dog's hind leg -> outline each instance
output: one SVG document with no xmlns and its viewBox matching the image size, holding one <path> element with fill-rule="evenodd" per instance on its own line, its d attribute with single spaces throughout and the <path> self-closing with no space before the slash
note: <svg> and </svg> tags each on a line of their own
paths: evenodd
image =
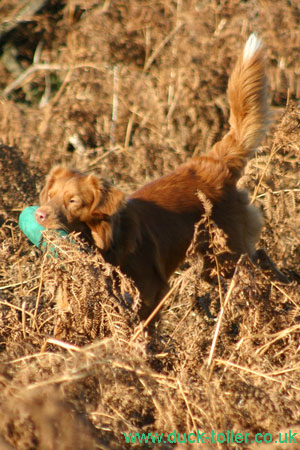
<svg viewBox="0 0 300 450">
<path fill-rule="evenodd" d="M 267 273 L 272 279 L 279 281 L 283 283 L 290 283 L 290 281 L 286 275 L 278 269 L 276 265 L 268 255 L 264 249 L 260 248 L 254 254 L 251 259 L 254 264 L 259 267 L 262 271 Z"/>
</svg>

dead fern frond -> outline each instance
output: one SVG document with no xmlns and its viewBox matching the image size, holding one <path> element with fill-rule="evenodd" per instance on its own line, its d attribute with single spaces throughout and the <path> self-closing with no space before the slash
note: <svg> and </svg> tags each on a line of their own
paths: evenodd
<svg viewBox="0 0 300 450">
<path fill-rule="evenodd" d="M 114 336 L 119 342 L 128 339 L 133 326 L 138 324 L 138 318 L 137 314 L 140 306 L 140 299 L 138 291 L 131 281 L 117 268 L 105 262 L 100 253 L 85 249 L 83 245 L 76 236 L 70 235 L 69 239 L 56 239 L 51 233 L 46 232 L 49 250 L 45 256 L 45 265 L 44 276 L 46 283 L 54 293 L 54 297 L 59 309 L 56 331 L 57 336 L 64 336 L 68 334 L 68 329 L 74 329 L 91 339 L 98 337 Z"/>
<path fill-rule="evenodd" d="M 188 249 L 187 254 L 188 257 L 199 258 L 199 254 L 203 260 L 203 270 L 201 276 L 204 280 L 210 281 L 217 278 L 220 286 L 220 276 L 223 274 L 232 272 L 234 267 L 228 256 L 231 252 L 227 245 L 227 236 L 223 230 L 219 228 L 211 218 L 212 212 L 212 205 L 202 192 L 198 192 L 197 194 L 203 206 L 204 212 L 202 219 L 195 225 L 195 229 L 193 239 Z"/>
</svg>

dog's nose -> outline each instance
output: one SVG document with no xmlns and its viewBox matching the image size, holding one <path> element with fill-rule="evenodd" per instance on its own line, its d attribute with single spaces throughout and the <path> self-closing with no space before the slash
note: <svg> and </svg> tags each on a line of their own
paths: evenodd
<svg viewBox="0 0 300 450">
<path fill-rule="evenodd" d="M 48 216 L 47 212 L 43 211 L 42 209 L 38 209 L 35 213 L 35 218 L 36 220 L 39 224 L 43 225 L 43 221 L 44 223 L 45 221 L 46 220 Z"/>
</svg>

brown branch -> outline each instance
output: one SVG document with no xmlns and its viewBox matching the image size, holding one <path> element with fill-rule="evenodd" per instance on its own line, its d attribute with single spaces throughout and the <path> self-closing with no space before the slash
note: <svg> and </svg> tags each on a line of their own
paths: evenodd
<svg viewBox="0 0 300 450">
<path fill-rule="evenodd" d="M 25 3 L 24 7 L 18 10 L 18 9 L 13 18 L 9 20 L 5 19 L 0 23 L 0 40 L 9 32 L 18 26 L 23 22 L 28 22 L 26 21 L 32 20 L 32 16 L 42 8 L 46 4 L 48 0 L 32 0 Z"/>
</svg>

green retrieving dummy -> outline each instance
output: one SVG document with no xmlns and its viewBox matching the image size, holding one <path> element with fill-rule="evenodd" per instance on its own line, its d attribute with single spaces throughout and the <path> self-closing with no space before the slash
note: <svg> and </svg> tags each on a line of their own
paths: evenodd
<svg viewBox="0 0 300 450">
<path fill-rule="evenodd" d="M 42 244 L 42 231 L 45 230 L 45 227 L 37 223 L 35 217 L 35 212 L 40 206 L 29 206 L 23 210 L 19 217 L 19 226 L 20 228 L 31 242 L 39 248 L 43 247 L 47 244 L 44 241 Z M 64 237 L 68 234 L 65 230 L 57 230 L 60 236 Z"/>
</svg>

